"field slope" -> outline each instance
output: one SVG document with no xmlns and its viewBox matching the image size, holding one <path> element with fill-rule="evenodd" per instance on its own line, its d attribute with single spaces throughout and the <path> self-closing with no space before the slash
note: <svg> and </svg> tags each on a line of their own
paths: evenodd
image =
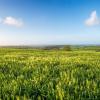
<svg viewBox="0 0 100 100">
<path fill-rule="evenodd" d="M 4 48 L 0 48 L 0 99 L 3 100 L 54 100 L 100 100 L 100 52 L 90 51 L 72 51 L 66 52 L 68 51 L 63 51 L 57 50 L 59 51 L 53 50 L 42 50 L 24 49 Z"/>
</svg>

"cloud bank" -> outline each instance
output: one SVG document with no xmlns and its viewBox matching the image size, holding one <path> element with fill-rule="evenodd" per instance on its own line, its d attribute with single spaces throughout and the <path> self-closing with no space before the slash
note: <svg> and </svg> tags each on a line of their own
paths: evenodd
<svg viewBox="0 0 100 100">
<path fill-rule="evenodd" d="M 90 26 L 99 25 L 100 23 L 100 21 L 97 15 L 97 12 L 95 11 L 93 11 L 90 16 L 90 18 L 89 18 L 85 21 L 85 25 Z"/>
</svg>

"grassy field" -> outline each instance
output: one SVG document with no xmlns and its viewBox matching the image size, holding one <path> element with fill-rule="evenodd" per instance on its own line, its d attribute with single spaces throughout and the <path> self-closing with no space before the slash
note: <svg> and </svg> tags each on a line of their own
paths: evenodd
<svg viewBox="0 0 100 100">
<path fill-rule="evenodd" d="M 85 51 L 79 50 L 81 51 L 72 51 L 52 50 L 42 50 L 24 49 L 4 48 L 0 48 L 0 100 L 100 100 L 100 52 L 92 51 Z"/>
</svg>

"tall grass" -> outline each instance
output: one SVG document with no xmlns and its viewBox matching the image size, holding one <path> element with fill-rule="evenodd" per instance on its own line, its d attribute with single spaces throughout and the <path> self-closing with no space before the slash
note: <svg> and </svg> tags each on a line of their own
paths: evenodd
<svg viewBox="0 0 100 100">
<path fill-rule="evenodd" d="M 0 52 L 0 99 L 3 100 L 100 100 L 100 54 L 99 52 L 91 51 L 72 51 L 68 52 L 64 51 L 52 51 L 25 49 L 2 49 L 1 47 Z"/>
</svg>

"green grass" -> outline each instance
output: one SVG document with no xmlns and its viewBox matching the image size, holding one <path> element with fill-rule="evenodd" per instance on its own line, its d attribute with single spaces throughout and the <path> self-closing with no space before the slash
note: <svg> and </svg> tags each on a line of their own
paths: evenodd
<svg viewBox="0 0 100 100">
<path fill-rule="evenodd" d="M 90 51 L 68 51 L 70 52 L 64 51 L 54 51 L 50 50 L 48 51 L 42 50 L 24 49 L 0 48 L 0 99 L 3 100 L 100 100 L 100 52 Z"/>
</svg>

